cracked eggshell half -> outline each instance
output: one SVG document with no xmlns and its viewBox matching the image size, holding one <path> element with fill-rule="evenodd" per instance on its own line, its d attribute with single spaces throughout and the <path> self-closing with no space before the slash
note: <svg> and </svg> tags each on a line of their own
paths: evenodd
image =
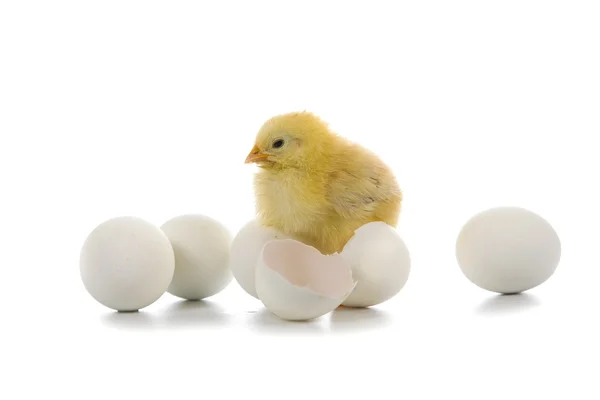
<svg viewBox="0 0 600 400">
<path fill-rule="evenodd" d="M 395 296 L 405 285 L 409 277 L 411 266 L 411 260 L 409 250 L 400 236 L 393 227 L 383 222 L 372 222 L 364 225 L 355 231 L 354 236 L 348 241 L 340 254 L 348 261 L 357 284 L 354 290 L 342 304 L 347 307 L 365 308 L 385 302 Z"/>
<path fill-rule="evenodd" d="M 288 237 L 275 229 L 261 225 L 258 221 L 254 219 L 246 223 L 239 231 L 233 239 L 231 243 L 229 265 L 235 279 L 242 288 L 250 295 L 258 299 L 255 284 L 255 273 L 257 262 L 264 245 L 271 240 L 278 239 L 287 239 Z"/>
<path fill-rule="evenodd" d="M 258 297 L 269 311 L 281 318 L 287 320 L 308 320 L 317 318 L 331 312 L 339 306 L 353 290 L 356 284 L 352 276 L 352 272 L 346 260 L 340 254 L 324 255 L 314 248 L 292 239 L 269 241 L 262 249 L 257 265 L 255 279 Z"/>
</svg>

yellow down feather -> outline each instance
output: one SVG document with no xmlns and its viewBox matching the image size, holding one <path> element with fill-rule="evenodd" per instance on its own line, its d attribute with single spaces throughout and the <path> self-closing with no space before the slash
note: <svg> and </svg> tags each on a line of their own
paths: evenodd
<svg viewBox="0 0 600 400">
<path fill-rule="evenodd" d="M 314 247 L 325 255 L 341 251 L 356 229 L 369 222 L 382 221 L 394 227 L 398 222 L 403 196 L 393 173 L 378 156 L 358 144 L 351 142 L 331 131 L 328 125 L 310 112 L 294 112 L 276 116 L 266 121 L 257 134 L 254 147 L 246 159 L 246 163 L 256 163 L 260 168 L 254 179 L 257 218 L 263 225 L 272 227 L 287 235 Z"/>
</svg>

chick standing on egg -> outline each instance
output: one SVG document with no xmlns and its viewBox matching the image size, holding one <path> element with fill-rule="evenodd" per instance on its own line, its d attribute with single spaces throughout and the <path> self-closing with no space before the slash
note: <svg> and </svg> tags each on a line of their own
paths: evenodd
<svg viewBox="0 0 600 400">
<path fill-rule="evenodd" d="M 331 131 L 327 124 L 310 112 L 294 112 L 276 116 L 266 121 L 257 134 L 254 146 L 246 158 L 246 163 L 255 163 L 261 168 L 255 176 L 254 186 L 256 198 L 257 217 L 264 226 L 271 227 L 317 249 L 324 254 L 339 253 L 358 228 L 368 223 L 382 221 L 395 228 L 398 222 L 403 195 L 392 171 L 379 157 L 363 147 L 351 142 Z"/>
</svg>

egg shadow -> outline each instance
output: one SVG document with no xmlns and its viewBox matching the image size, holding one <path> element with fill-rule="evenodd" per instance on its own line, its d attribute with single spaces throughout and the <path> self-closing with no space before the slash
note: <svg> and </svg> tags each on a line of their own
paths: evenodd
<svg viewBox="0 0 600 400">
<path fill-rule="evenodd" d="M 116 328 L 125 330 L 146 331 L 154 329 L 157 327 L 156 321 L 149 315 L 146 312 L 140 311 L 134 312 L 112 312 L 104 316 L 102 320 L 103 324 L 112 328 Z"/>
<path fill-rule="evenodd" d="M 485 299 L 476 309 L 476 313 L 480 315 L 491 316 L 513 314 L 526 311 L 534 308 L 540 305 L 541 303 L 537 297 L 527 293 L 519 293 L 515 294 L 501 294 Z"/>
<path fill-rule="evenodd" d="M 219 327 L 226 326 L 231 320 L 231 315 L 227 314 L 222 307 L 211 301 L 203 300 L 179 300 L 174 303 L 161 312 L 161 322 L 167 328 L 187 328 L 204 326 Z"/>
<path fill-rule="evenodd" d="M 332 332 L 349 332 L 347 333 L 370 331 L 381 329 L 391 325 L 392 319 L 388 312 L 374 308 L 357 308 L 339 307 L 331 313 L 330 324 L 330 328 Z"/>
<path fill-rule="evenodd" d="M 267 308 L 263 308 L 252 314 L 246 323 L 250 329 L 261 333 L 280 334 L 321 334 L 325 332 L 324 323 L 324 316 L 319 318 L 305 321 L 291 321 L 282 319 L 272 313 Z"/>
</svg>

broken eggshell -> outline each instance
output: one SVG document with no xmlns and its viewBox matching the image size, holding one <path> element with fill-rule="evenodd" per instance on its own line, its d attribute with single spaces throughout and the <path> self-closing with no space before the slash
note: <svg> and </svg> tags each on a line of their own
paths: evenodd
<svg viewBox="0 0 600 400">
<path fill-rule="evenodd" d="M 255 273 L 255 284 L 258 297 L 269 311 L 282 319 L 291 320 L 308 320 L 320 317 L 336 309 L 347 297 L 352 291 L 356 284 L 352 277 L 352 271 L 346 259 L 337 253 L 330 255 L 324 255 L 314 248 L 292 239 L 272 240 L 265 244 L 260 254 Z"/>
</svg>

